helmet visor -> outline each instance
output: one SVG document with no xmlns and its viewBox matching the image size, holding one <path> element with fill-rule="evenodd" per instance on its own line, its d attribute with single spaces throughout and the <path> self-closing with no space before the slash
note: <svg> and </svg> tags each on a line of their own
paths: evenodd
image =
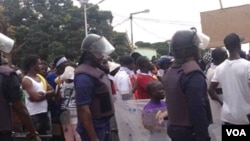
<svg viewBox="0 0 250 141">
<path fill-rule="evenodd" d="M 13 40 L 10 38 L 1 33 L 0 34 L 0 50 L 6 53 L 10 53 L 10 52 L 12 49 L 14 45 L 14 40 Z"/>
<path fill-rule="evenodd" d="M 91 46 L 90 46 L 88 51 L 89 51 L 94 54 L 97 58 L 102 58 L 111 54 L 115 49 L 111 44 L 105 37 L 102 37 L 100 38 L 96 41 L 91 44 Z"/>
<path fill-rule="evenodd" d="M 197 37 L 198 37 L 197 41 L 197 45 L 200 49 L 204 50 L 207 49 L 208 46 L 210 41 L 210 37 L 206 35 L 203 33 L 197 33 Z"/>
</svg>

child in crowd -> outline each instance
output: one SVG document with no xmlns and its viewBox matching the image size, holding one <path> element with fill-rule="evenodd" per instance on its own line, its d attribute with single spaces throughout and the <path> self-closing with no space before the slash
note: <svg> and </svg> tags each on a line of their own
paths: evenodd
<svg viewBox="0 0 250 141">
<path fill-rule="evenodd" d="M 153 81 L 151 81 L 147 86 L 147 90 L 151 97 L 150 101 L 146 104 L 142 112 L 142 118 L 143 124 L 146 129 L 150 131 L 151 139 L 155 140 L 153 141 L 167 140 L 166 127 L 166 123 L 164 119 L 165 118 L 167 117 L 167 108 L 166 103 L 161 99 L 164 99 L 165 95 L 163 86 L 161 82 L 157 80 Z"/>
</svg>

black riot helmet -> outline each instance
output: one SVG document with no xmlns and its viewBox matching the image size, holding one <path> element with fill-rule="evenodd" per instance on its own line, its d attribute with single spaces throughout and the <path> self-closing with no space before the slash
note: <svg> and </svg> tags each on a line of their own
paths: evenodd
<svg viewBox="0 0 250 141">
<path fill-rule="evenodd" d="M 200 42 L 201 42 L 199 37 L 198 37 L 196 28 L 192 28 L 189 30 L 182 30 L 178 31 L 174 34 L 172 38 L 170 47 L 171 49 L 171 53 L 175 58 L 176 59 L 185 59 L 189 57 L 194 57 L 198 59 L 199 57 L 199 52 L 198 47 Z"/>
<path fill-rule="evenodd" d="M 109 55 L 110 54 L 115 50 L 114 48 L 106 38 L 102 36 L 100 36 L 96 34 L 91 34 L 87 35 L 82 42 L 81 47 L 81 51 L 84 52 L 86 51 L 91 53 L 97 58 L 102 58 Z"/>
</svg>

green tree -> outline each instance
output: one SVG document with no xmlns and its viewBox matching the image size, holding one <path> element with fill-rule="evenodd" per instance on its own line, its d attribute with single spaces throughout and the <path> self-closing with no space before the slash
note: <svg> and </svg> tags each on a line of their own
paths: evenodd
<svg viewBox="0 0 250 141">
<path fill-rule="evenodd" d="M 14 61 L 19 63 L 22 57 L 29 53 L 34 53 L 38 54 L 45 60 L 50 61 L 56 56 L 60 54 L 65 54 L 68 58 L 73 59 L 79 55 L 79 50 L 81 42 L 84 36 L 84 28 L 83 21 L 84 17 L 82 11 L 84 9 L 73 6 L 72 0 L 52 0 L 48 1 L 44 0 L 23 0 L 21 3 L 17 0 L 6 0 L 2 2 L 5 7 L 5 15 L 9 18 L 9 22 L 16 27 L 16 43 L 21 43 L 25 42 L 25 45 L 22 50 L 15 54 L 13 58 Z"/>
<path fill-rule="evenodd" d="M 84 18 L 83 7 L 79 7 L 73 6 L 72 0 L 0 0 L 0 2 L 4 10 L 3 15 L 7 19 L 2 23 L 9 23 L 10 27 L 14 27 L 13 38 L 15 42 L 17 50 L 12 55 L 12 59 L 15 64 L 21 64 L 23 57 L 27 54 L 35 53 L 40 55 L 43 60 L 51 61 L 58 55 L 65 54 L 67 58 L 74 60 L 78 58 L 80 54 L 80 47 L 82 40 L 85 36 Z M 125 35 L 114 32 L 111 24 L 113 19 L 112 13 L 109 11 L 100 11 L 98 6 L 94 6 L 90 3 L 87 7 L 88 30 L 97 34 L 105 36 L 116 48 L 115 53 L 111 55 L 115 57 L 130 53 L 129 43 Z"/>
<path fill-rule="evenodd" d="M 2 5 L 2 1 L 0 1 L 1 5 L 0 6 L 0 32 L 5 35 L 13 39 L 16 37 L 14 37 L 15 35 L 15 27 L 10 24 L 7 17 L 4 14 L 5 9 L 4 8 Z M 9 63 L 13 63 L 11 62 L 12 60 L 11 61 L 12 55 L 12 53 L 18 51 L 16 50 L 23 46 L 24 45 L 20 45 L 20 46 L 15 49 L 14 49 L 9 53 L 4 53 L 4 55 L 7 59 Z"/>
<path fill-rule="evenodd" d="M 164 55 L 169 55 L 169 46 L 167 42 L 168 41 L 162 42 L 151 43 L 139 41 L 135 43 L 137 47 L 138 46 L 140 48 L 151 48 L 156 49 L 158 55 L 157 55 L 158 57 Z"/>
<path fill-rule="evenodd" d="M 115 32 L 114 31 L 114 35 L 113 38 L 112 43 L 116 49 L 115 48 L 115 52 L 110 56 L 114 58 L 114 59 L 118 59 L 119 56 L 129 55 L 130 54 L 132 50 L 130 46 L 130 43 L 127 36 L 127 33 Z"/>
</svg>

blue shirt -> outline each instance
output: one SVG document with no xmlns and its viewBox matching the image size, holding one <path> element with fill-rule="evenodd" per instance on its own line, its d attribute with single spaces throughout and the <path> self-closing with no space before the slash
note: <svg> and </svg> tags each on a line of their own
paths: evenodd
<svg viewBox="0 0 250 141">
<path fill-rule="evenodd" d="M 92 94 L 94 89 L 95 89 L 97 81 L 96 79 L 86 74 L 79 74 L 75 76 L 74 81 L 75 88 L 76 94 L 76 105 L 78 106 L 83 105 L 90 104 L 92 100 L 93 94 Z"/>
<path fill-rule="evenodd" d="M 51 72 L 53 73 L 48 74 L 46 78 L 46 79 L 51 86 L 55 89 L 56 89 L 56 85 L 57 85 L 55 81 L 55 80 L 57 76 L 55 72 Z"/>
<path fill-rule="evenodd" d="M 49 101 L 48 106 L 49 111 L 51 111 L 51 114 L 52 118 L 57 117 L 60 115 L 61 108 L 61 104 L 59 103 L 54 102 L 56 101 Z M 51 72 L 51 73 L 47 75 L 46 79 L 49 84 L 54 88 L 55 91 L 56 89 L 57 83 L 55 81 L 56 77 L 57 79 L 57 74 L 55 72 Z"/>
<path fill-rule="evenodd" d="M 76 75 L 75 76 L 74 81 L 76 96 L 76 104 L 77 106 L 88 105 L 92 102 L 93 94 L 94 89 L 99 86 L 99 82 L 97 79 L 90 76 L 86 74 L 78 74 Z M 101 139 L 103 138 L 101 134 L 103 131 L 108 130 L 109 120 L 105 119 L 101 120 L 93 120 L 93 124 L 98 137 Z M 82 123 L 78 120 L 77 129 L 82 139 L 86 140 L 88 141 L 89 139 L 87 132 L 85 128 Z"/>
<path fill-rule="evenodd" d="M 205 138 L 209 136 L 208 133 L 208 126 L 211 122 L 211 114 L 210 107 L 208 101 L 207 89 L 207 85 L 205 77 L 201 72 L 196 71 L 182 76 L 180 79 L 180 86 L 184 93 L 187 97 L 189 108 L 188 106 L 190 113 L 190 120 L 193 126 L 196 137 Z"/>
</svg>

